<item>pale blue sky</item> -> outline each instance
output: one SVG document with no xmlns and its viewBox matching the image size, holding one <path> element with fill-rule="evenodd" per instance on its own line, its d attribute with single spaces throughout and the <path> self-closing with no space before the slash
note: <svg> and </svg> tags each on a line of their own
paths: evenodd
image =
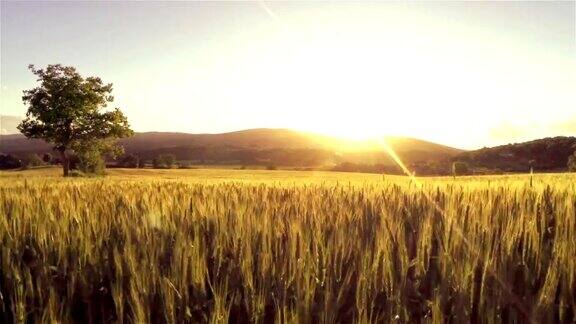
<svg viewBox="0 0 576 324">
<path fill-rule="evenodd" d="M 285 127 L 346 136 L 407 135 L 465 148 L 472 148 L 554 135 L 576 135 L 576 53 L 575 2 L 427 2 L 419 3 L 361 2 L 41 2 L 1 1 L 0 115 L 24 116 L 26 110 L 21 101 L 22 90 L 33 87 L 36 82 L 26 66 L 32 63 L 40 67 L 53 62 L 76 66 L 83 75 L 98 75 L 106 82 L 114 83 L 115 106 L 122 108 L 136 131 L 222 132 L 257 127 Z"/>
</svg>

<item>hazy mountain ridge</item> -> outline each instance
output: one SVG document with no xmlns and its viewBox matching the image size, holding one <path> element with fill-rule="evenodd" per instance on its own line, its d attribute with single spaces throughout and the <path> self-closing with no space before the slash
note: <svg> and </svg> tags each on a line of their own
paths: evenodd
<svg viewBox="0 0 576 324">
<path fill-rule="evenodd" d="M 274 165 L 296 167 L 311 167 L 345 165 L 341 170 L 362 170 L 399 172 L 398 168 L 390 169 L 396 163 L 377 142 L 348 140 L 286 129 L 270 129 L 260 128 L 217 134 L 198 134 L 163 132 L 153 132 L 137 133 L 134 137 L 118 140 L 128 154 L 135 154 L 148 161 L 161 154 L 173 154 L 177 160 L 184 160 L 200 164 Z M 386 142 L 404 163 L 419 174 L 449 174 L 452 161 L 465 161 L 475 170 L 488 173 L 499 172 L 523 172 L 529 170 L 531 165 L 536 171 L 546 171 L 565 170 L 567 158 L 576 148 L 576 137 L 556 137 L 467 151 L 417 139 L 405 137 L 387 137 Z M 0 153 L 23 156 L 29 153 L 43 154 L 52 151 L 51 146 L 40 140 L 29 140 L 21 134 L 0 136 Z M 361 165 L 380 165 L 380 168 L 366 168 Z"/>
<path fill-rule="evenodd" d="M 198 134 L 163 132 L 136 133 L 134 137 L 118 140 L 127 153 L 137 154 L 146 159 L 151 159 L 160 154 L 174 154 L 178 160 L 190 160 L 200 163 L 229 164 L 256 164 L 269 163 L 281 165 L 313 166 L 324 165 L 332 165 L 343 162 L 350 162 L 368 164 L 384 164 L 391 165 L 395 163 L 379 145 L 372 141 L 359 141 L 349 140 L 286 129 L 251 129 L 240 131 L 217 134 Z M 429 160 L 437 161 L 450 158 L 462 152 L 461 150 L 417 139 L 396 137 L 387 139 L 388 144 L 398 155 L 410 162 Z M 21 135 L 8 135 L 0 137 L 0 153 L 19 155 L 29 153 L 39 154 L 52 151 L 50 145 L 40 140 L 30 140 Z"/>
</svg>

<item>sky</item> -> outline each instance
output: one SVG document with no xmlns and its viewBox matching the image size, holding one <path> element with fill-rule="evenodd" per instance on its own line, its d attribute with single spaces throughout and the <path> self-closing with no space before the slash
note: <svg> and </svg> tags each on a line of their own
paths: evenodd
<svg viewBox="0 0 576 324">
<path fill-rule="evenodd" d="M 98 76 L 114 85 L 114 107 L 121 107 L 135 131 L 168 131 L 198 133 L 216 133 L 254 128 L 288 128 L 345 137 L 360 138 L 388 135 L 415 137 L 461 148 L 476 148 L 551 136 L 576 135 L 576 6 L 574 1 L 458 2 L 299 1 L 211 2 L 110 1 L 106 2 L 3 1 L 0 6 L 0 115 L 24 116 L 27 110 L 21 99 L 22 91 L 36 86 L 35 78 L 27 68 L 29 63 L 41 67 L 54 63 L 75 66 L 83 76 Z"/>
</svg>

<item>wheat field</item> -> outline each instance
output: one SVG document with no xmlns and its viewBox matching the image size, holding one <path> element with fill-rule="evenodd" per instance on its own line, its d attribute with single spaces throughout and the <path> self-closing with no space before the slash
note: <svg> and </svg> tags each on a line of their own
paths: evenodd
<svg viewBox="0 0 576 324">
<path fill-rule="evenodd" d="M 406 177 L 326 172 L 212 170 L 111 170 L 106 178 L 60 178 L 58 169 L 0 172 L 0 323 L 40 322 L 192 323 L 323 323 L 416 322 L 445 323 L 576 322 L 576 176 L 567 174 L 516 176 L 411 179 Z"/>
</svg>

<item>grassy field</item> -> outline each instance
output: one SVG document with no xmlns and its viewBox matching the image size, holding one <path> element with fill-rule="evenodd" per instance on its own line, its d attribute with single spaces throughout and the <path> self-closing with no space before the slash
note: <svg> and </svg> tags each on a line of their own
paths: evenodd
<svg viewBox="0 0 576 324">
<path fill-rule="evenodd" d="M 516 176 L 409 179 L 405 177 L 329 172 L 230 170 L 142 170 L 112 169 L 106 178 L 60 178 L 60 169 L 40 169 L 24 171 L 0 172 L 0 322 L 131 322 L 135 323 L 228 322 L 300 322 L 304 323 L 395 322 L 562 322 L 576 322 L 576 176 L 567 174 Z"/>
</svg>

